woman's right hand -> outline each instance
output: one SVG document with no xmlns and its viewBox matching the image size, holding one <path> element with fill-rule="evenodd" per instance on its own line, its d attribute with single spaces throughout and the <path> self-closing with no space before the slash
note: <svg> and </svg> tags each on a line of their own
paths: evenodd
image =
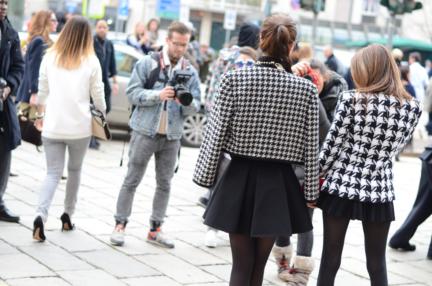
<svg viewBox="0 0 432 286">
<path fill-rule="evenodd" d="M 312 202 L 307 202 L 306 204 L 308 208 L 312 208 L 313 209 L 317 207 L 316 204 L 318 202 L 314 201 Z"/>
<path fill-rule="evenodd" d="M 301 77 L 307 74 L 308 70 L 310 66 L 309 63 L 305 62 L 298 62 L 297 64 L 293 65 L 291 69 L 294 75 L 300 76 Z"/>
</svg>

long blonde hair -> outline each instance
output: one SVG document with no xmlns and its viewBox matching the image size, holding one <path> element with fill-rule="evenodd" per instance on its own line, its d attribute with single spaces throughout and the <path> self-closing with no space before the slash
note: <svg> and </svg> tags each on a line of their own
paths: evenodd
<svg viewBox="0 0 432 286">
<path fill-rule="evenodd" d="M 44 39 L 44 42 L 51 46 L 52 42 L 49 36 L 51 32 L 52 20 L 53 12 L 49 10 L 43 10 L 38 12 L 32 17 L 27 42 L 30 43 L 35 37 L 40 36 Z"/>
<path fill-rule="evenodd" d="M 356 85 L 356 91 L 363 93 L 383 93 L 387 95 L 393 96 L 401 102 L 405 100 L 410 100 L 411 96 L 406 92 L 401 80 L 399 70 L 394 59 L 389 51 L 385 46 L 377 44 L 373 44 L 358 51 L 354 56 L 351 62 L 351 71 L 353 79 Z"/>
<path fill-rule="evenodd" d="M 75 16 L 68 20 L 54 45 L 51 49 L 56 55 L 56 62 L 58 66 L 67 69 L 73 69 L 78 68 L 81 64 L 81 62 L 91 55 L 94 54 L 93 41 L 90 24 L 87 19 L 81 16 Z"/>
</svg>

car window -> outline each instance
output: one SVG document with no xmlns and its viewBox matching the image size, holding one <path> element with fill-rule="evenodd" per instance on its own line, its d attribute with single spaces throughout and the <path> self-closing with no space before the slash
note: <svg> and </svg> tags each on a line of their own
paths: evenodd
<svg viewBox="0 0 432 286">
<path fill-rule="evenodd" d="M 118 75 L 121 76 L 130 77 L 136 62 L 138 60 L 134 57 L 121 51 L 115 51 L 115 55 L 117 71 Z"/>
</svg>

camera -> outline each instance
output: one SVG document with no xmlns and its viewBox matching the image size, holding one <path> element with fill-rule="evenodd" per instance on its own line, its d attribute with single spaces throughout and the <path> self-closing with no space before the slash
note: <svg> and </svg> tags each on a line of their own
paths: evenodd
<svg viewBox="0 0 432 286">
<path fill-rule="evenodd" d="M 3 95 L 4 89 L 7 85 L 7 83 L 4 79 L 0 77 L 0 112 L 2 112 L 4 108 Z"/>
<path fill-rule="evenodd" d="M 175 92 L 174 98 L 177 98 L 182 105 L 184 106 L 188 106 L 192 103 L 193 97 L 190 91 L 186 86 L 186 84 L 194 74 L 190 71 L 186 70 L 175 70 L 173 74 L 172 78 L 169 82 L 169 86 L 170 84 L 174 89 L 174 94 Z"/>
</svg>

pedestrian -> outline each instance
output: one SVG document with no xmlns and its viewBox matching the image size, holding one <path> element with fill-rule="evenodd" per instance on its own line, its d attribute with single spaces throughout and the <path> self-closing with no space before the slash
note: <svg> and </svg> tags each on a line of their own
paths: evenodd
<svg viewBox="0 0 432 286">
<path fill-rule="evenodd" d="M 173 177 L 183 129 L 184 117 L 197 113 L 200 107 L 200 84 L 197 72 L 184 58 L 191 35 L 190 30 L 181 22 L 175 21 L 170 24 L 165 46 L 161 52 L 146 56 L 136 64 L 126 91 L 129 100 L 135 107 L 130 122 L 132 133 L 130 145 L 128 169 L 118 197 L 116 213 L 114 217 L 116 225 L 110 239 L 112 244 L 119 246 L 124 245 L 124 231 L 131 214 L 134 194 L 143 177 L 150 159 L 154 154 L 156 166 L 156 188 L 153 200 L 153 205 L 147 241 L 165 248 L 174 248 L 174 242 L 165 235 L 161 230 L 165 217 L 171 190 L 171 181 Z M 187 74 L 189 78 L 183 83 L 193 99 L 189 104 L 181 105 L 173 86 L 173 80 L 178 73 Z"/>
<path fill-rule="evenodd" d="M 410 75 L 410 68 L 407 66 L 402 66 L 398 69 L 400 69 L 402 83 L 406 91 L 414 98 L 416 98 L 416 95 L 415 90 L 413 86 L 410 81 L 411 76 Z"/>
<path fill-rule="evenodd" d="M 107 37 L 109 29 L 107 22 L 104 20 L 99 20 L 96 24 L 96 32 L 94 36 L 94 47 L 95 53 L 100 63 L 102 71 L 102 78 L 104 85 L 104 89 L 106 108 L 107 115 L 111 109 L 111 98 L 112 94 L 117 95 L 119 89 L 116 76 L 117 74 L 116 66 L 114 45 Z M 90 143 L 89 148 L 98 150 L 100 144 L 95 137 L 92 137 Z M 112 81 L 112 87 L 110 82 L 110 78 Z"/>
<path fill-rule="evenodd" d="M 296 255 L 294 256 L 289 236 L 281 236 L 277 237 L 273 250 L 273 254 L 278 268 L 278 277 L 289 285 L 298 286 L 303 285 L 307 285 L 310 275 L 314 268 L 314 261 L 312 257 L 312 251 L 314 239 L 312 230 L 305 233 L 298 234 Z M 336 105 L 340 94 L 348 89 L 347 85 L 345 81 L 341 76 L 334 72 L 329 70 L 323 63 L 313 58 L 310 62 L 310 67 L 315 74 L 316 80 L 315 80 L 319 95 L 320 112 L 319 113 L 319 143 L 321 147 L 326 137 L 336 109 Z M 294 165 L 294 172 L 301 185 L 304 183 L 304 167 L 300 165 Z M 308 211 L 311 219 L 313 215 L 313 209 L 309 207 Z"/>
<path fill-rule="evenodd" d="M 431 136 L 432 134 L 432 77 L 429 81 L 428 87 L 426 92 L 425 95 L 423 106 L 424 106 L 424 113 L 425 111 L 428 115 L 428 121 L 426 125 L 426 129 L 429 136 Z"/>
<path fill-rule="evenodd" d="M 137 51 L 141 52 L 146 55 L 147 54 L 153 50 L 150 43 L 148 36 L 148 32 L 147 34 L 145 23 L 139 22 L 135 25 L 135 29 L 134 34 L 128 36 L 126 40 L 126 43 L 130 46 L 134 47 Z"/>
<path fill-rule="evenodd" d="M 253 67 L 257 59 L 257 54 L 256 50 L 250 47 L 247 46 L 239 48 L 239 55 L 235 61 L 235 69 L 249 68 Z M 213 248 L 217 247 L 218 242 L 217 233 L 217 229 L 209 227 L 206 233 L 204 242 L 205 246 L 210 247 L 208 248 Z M 216 182 L 224 174 L 229 165 L 231 158 L 228 153 L 223 153 L 220 157 L 218 165 L 218 172 Z M 208 191 L 208 200 L 210 197 L 213 191 L 211 187 Z"/>
<path fill-rule="evenodd" d="M 250 58 L 257 57 L 257 52 L 259 44 L 259 36 L 260 28 L 256 25 L 252 23 L 244 23 L 240 28 L 239 35 L 236 43 L 237 44 L 229 48 L 224 49 L 220 52 L 219 56 L 210 67 L 208 80 L 207 81 L 207 94 L 205 104 L 206 104 L 205 109 L 209 115 L 211 111 L 218 94 L 219 87 L 222 75 L 230 71 L 237 69 L 240 63 L 244 63 L 248 66 L 253 66 L 253 63 L 249 63 L 245 62 L 240 59 L 241 54 L 239 50 L 247 46 L 255 51 L 255 56 L 253 52 Z M 217 246 L 217 241 L 216 230 L 210 227 L 209 227 L 206 233 L 204 243 L 207 246 L 212 248 Z M 209 188 L 205 194 L 198 199 L 198 204 L 206 208 L 212 192 L 212 189 Z M 222 166 L 228 165 L 222 162 Z M 238 65 L 235 61 L 239 61 Z M 220 171 L 220 175 L 224 172 Z"/>
<path fill-rule="evenodd" d="M 421 175 L 419 187 L 416 199 L 412 208 L 406 219 L 400 228 L 395 233 L 390 240 L 388 245 L 394 249 L 405 251 L 413 251 L 417 248 L 415 245 L 410 243 L 411 238 L 413 237 L 419 225 L 423 223 L 426 219 L 432 215 L 432 165 L 432 146 L 428 146 L 420 156 L 422 163 Z M 432 238 L 427 255 L 427 258 L 432 260 Z"/>
<path fill-rule="evenodd" d="M 336 58 L 334 54 L 333 49 L 331 46 L 325 46 L 323 52 L 326 59 L 325 63 L 329 69 L 341 75 L 341 76 L 345 75 L 345 68 L 338 58 Z"/>
<path fill-rule="evenodd" d="M 410 79 L 415 91 L 416 97 L 420 102 L 424 100 L 423 99 L 425 95 L 425 91 L 428 85 L 429 78 L 426 69 L 420 64 L 421 60 L 421 55 L 417 52 L 413 52 L 409 54 Z"/>
<path fill-rule="evenodd" d="M 20 130 L 15 105 L 11 96 L 12 94 L 16 93 L 22 79 L 24 70 L 24 63 L 21 52 L 19 36 L 10 23 L 7 17 L 8 5 L 8 0 L 0 0 L 0 53 L 1 57 L 0 64 L 0 99 L 0 191 L 0 221 L 13 222 L 18 223 L 20 218 L 9 210 L 6 206 L 3 197 L 6 191 L 10 174 L 11 158 L 11 151 L 20 145 L 21 139 Z"/>
<path fill-rule="evenodd" d="M 387 237 L 390 224 L 394 219 L 394 210 L 393 205 L 394 195 L 392 165 L 392 159 L 410 138 L 421 114 L 419 103 L 406 92 L 400 79 L 400 74 L 396 64 L 387 48 L 381 45 L 371 45 L 357 52 L 351 61 L 351 70 L 356 89 L 342 94 L 332 125 L 320 153 L 320 161 L 321 175 L 324 179 L 317 205 L 322 209 L 324 230 L 323 247 L 317 285 L 322 286 L 334 285 L 335 277 L 340 265 L 345 236 L 350 220 L 362 220 L 364 234 L 367 266 L 372 286 L 388 286 L 385 253 Z"/>
<path fill-rule="evenodd" d="M 68 174 L 65 193 L 64 211 L 60 218 L 62 223 L 62 230 L 69 231 L 74 229 L 71 218 L 74 213 L 80 182 L 81 170 L 84 158 L 92 133 L 91 124 L 90 101 L 95 105 L 96 109 L 105 112 L 104 89 L 102 79 L 102 73 L 98 59 L 94 53 L 91 29 L 89 22 L 83 17 L 76 16 L 68 20 L 54 45 L 45 55 L 41 64 L 39 78 L 39 89 L 37 101 L 36 127 L 42 131 L 42 139 L 46 157 L 47 173 L 40 190 L 39 199 L 33 231 L 33 238 L 41 242 L 45 241 L 44 225 L 47 221 L 49 208 L 62 175 L 65 163 L 65 154 L 68 150 L 68 162 L 67 166 Z"/>
<path fill-rule="evenodd" d="M 23 80 L 18 90 L 16 101 L 19 102 L 19 109 L 21 114 L 28 114 L 29 119 L 34 120 L 35 118 L 36 107 L 38 88 L 39 69 L 46 49 L 54 43 L 50 38 L 50 34 L 56 31 L 57 27 L 57 20 L 55 14 L 51 11 L 47 10 L 43 10 L 36 13 L 32 20 L 27 41 L 26 53 L 24 58 L 25 66 Z"/>
<path fill-rule="evenodd" d="M 214 107 L 205 132 L 194 174 L 194 182 L 205 187 L 212 187 L 215 183 L 216 168 L 221 151 L 230 154 L 232 159 L 225 173 L 217 183 L 204 216 L 206 225 L 229 233 L 233 262 L 230 280 L 230 286 L 262 285 L 264 269 L 276 236 L 307 232 L 313 228 L 306 204 L 313 204 L 318 196 L 318 99 L 316 87 L 308 80 L 291 74 L 290 52 L 294 45 L 297 34 L 296 25 L 287 14 L 275 14 L 265 19 L 260 32 L 260 47 L 264 55 L 258 59 L 254 67 L 236 70 L 223 75 Z M 296 162 L 305 164 L 305 184 L 303 193 L 291 165 Z"/>
<path fill-rule="evenodd" d="M 158 19 L 154 18 L 153 18 L 149 20 L 147 24 L 147 28 L 149 43 L 150 47 L 154 50 L 157 51 L 159 50 L 161 46 L 159 36 L 160 36 L 159 33 L 160 23 Z"/>
</svg>

